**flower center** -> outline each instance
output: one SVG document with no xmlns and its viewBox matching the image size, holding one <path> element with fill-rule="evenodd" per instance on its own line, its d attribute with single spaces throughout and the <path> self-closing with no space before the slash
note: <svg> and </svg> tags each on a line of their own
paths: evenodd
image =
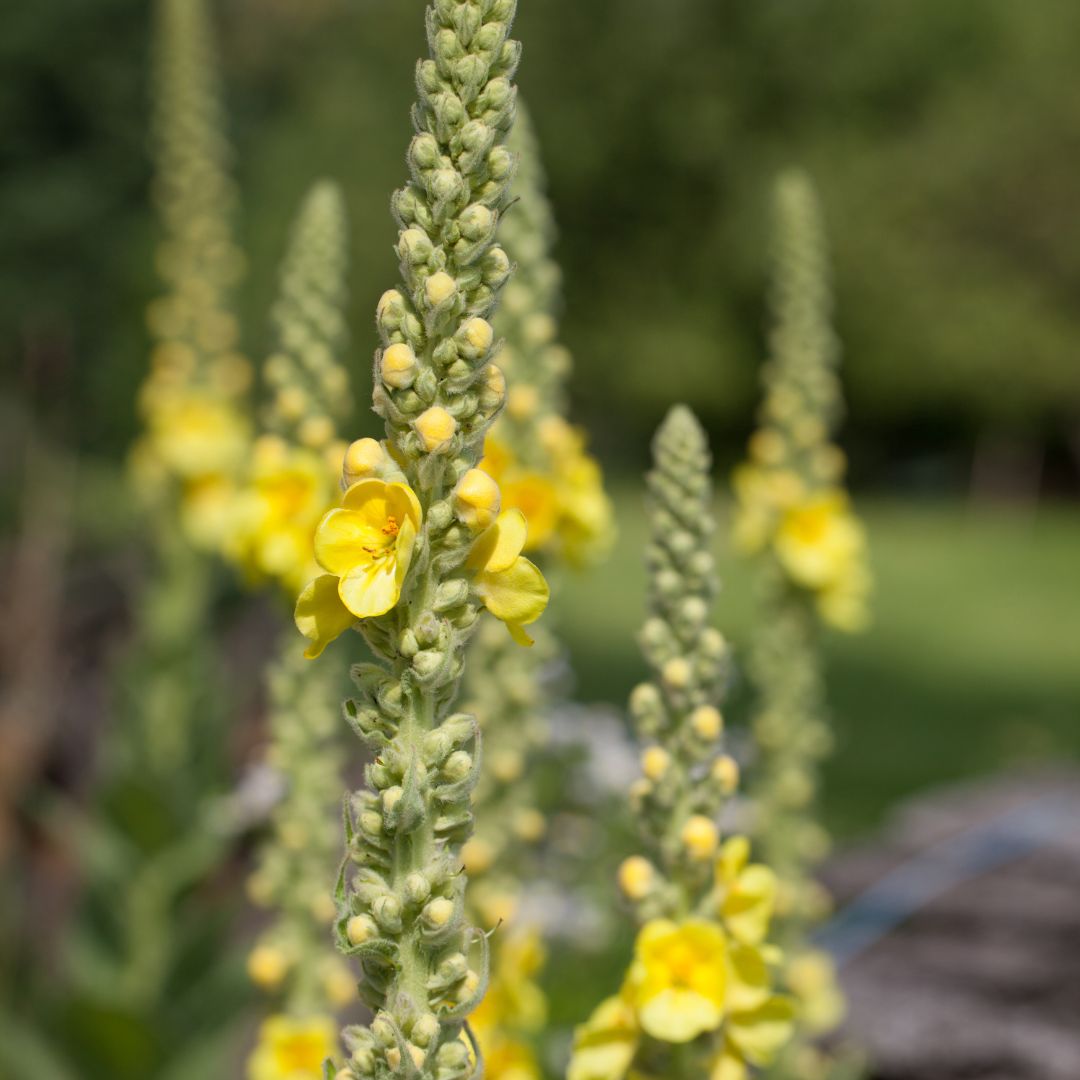
<svg viewBox="0 0 1080 1080">
<path fill-rule="evenodd" d="M 399 533 L 400 526 L 397 520 L 393 515 L 388 515 L 386 523 L 382 529 L 383 534 L 389 537 L 394 537 Z"/>
</svg>

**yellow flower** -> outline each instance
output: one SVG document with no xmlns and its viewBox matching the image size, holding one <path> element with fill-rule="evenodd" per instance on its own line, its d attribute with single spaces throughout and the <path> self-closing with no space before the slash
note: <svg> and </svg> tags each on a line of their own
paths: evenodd
<svg viewBox="0 0 1080 1080">
<path fill-rule="evenodd" d="M 525 550 L 538 550 L 546 545 L 555 531 L 559 517 L 559 500 L 555 485 L 541 474 L 535 472 L 515 473 L 504 482 L 502 488 L 505 508 L 518 508 L 526 517 L 529 527 Z"/>
<path fill-rule="evenodd" d="M 790 959 L 785 972 L 787 985 L 797 1000 L 800 1023 L 811 1035 L 825 1034 L 835 1029 L 843 1019 L 846 1011 L 846 1002 L 837 982 L 835 967 L 830 956 L 819 950 L 809 950 Z"/>
<path fill-rule="evenodd" d="M 230 553 L 254 579 L 269 577 L 280 580 L 295 593 L 312 574 L 314 559 L 312 538 L 317 522 L 332 501 L 334 485 L 322 456 L 309 450 L 291 448 L 278 440 L 263 439 L 256 446 L 247 487 L 237 499 L 234 524 L 229 545 Z"/>
<path fill-rule="evenodd" d="M 209 473 L 184 480 L 180 505 L 180 519 L 183 531 L 194 546 L 205 551 L 220 552 L 228 546 L 235 522 L 237 491 L 233 478 L 226 473 Z"/>
<path fill-rule="evenodd" d="M 779 561 L 794 582 L 809 589 L 825 589 L 843 580 L 857 564 L 865 544 L 861 527 L 849 508 L 845 495 L 838 491 L 832 491 L 789 509 L 784 515 L 777 532 L 774 545 Z"/>
<path fill-rule="evenodd" d="M 283 1015 L 269 1017 L 261 1026 L 256 1047 L 248 1061 L 247 1080 L 321 1080 L 323 1062 L 336 1053 L 336 1026 L 331 1018 L 322 1016 L 298 1019 Z"/>
<path fill-rule="evenodd" d="M 525 645 L 533 643 L 522 627 L 538 619 L 546 607 L 549 597 L 549 588 L 540 570 L 529 560 L 521 556 L 527 536 L 527 522 L 520 510 L 513 509 L 501 512 L 493 524 L 479 536 L 465 564 L 473 573 L 474 586 L 485 607 L 497 618 L 504 622 L 515 641 Z"/>
<path fill-rule="evenodd" d="M 759 945 L 766 937 L 775 907 L 777 890 L 777 877 L 770 868 L 762 864 L 749 864 L 749 843 L 745 837 L 737 836 L 726 841 L 722 847 L 714 870 L 719 899 L 719 913 L 728 931 L 738 942 L 748 945 Z"/>
<path fill-rule="evenodd" d="M 183 477 L 192 477 L 229 470 L 239 464 L 247 450 L 251 430 L 242 415 L 228 402 L 212 395 L 193 391 L 169 391 L 151 396 L 148 408 L 148 423 L 149 437 L 159 458 L 173 474 Z"/>
<path fill-rule="evenodd" d="M 300 631 L 312 641 L 305 654 L 312 659 L 356 620 L 385 614 L 397 603 L 412 557 L 413 549 L 421 523 L 421 509 L 415 493 L 406 484 L 367 479 L 351 486 L 342 498 L 342 506 L 326 513 L 315 534 L 315 558 L 327 573 L 311 582 L 302 592 L 296 606 L 295 620 Z"/>
<path fill-rule="evenodd" d="M 639 933 L 635 947 L 635 958 L 629 973 L 625 991 L 644 1031 L 652 1037 L 671 1043 L 684 1043 L 720 1026 L 724 1018 L 727 989 L 727 943 L 722 930 L 715 924 L 702 920 L 688 920 L 682 924 L 660 919 L 648 922 Z"/>
<path fill-rule="evenodd" d="M 596 1009 L 587 1022 L 576 1029 L 571 1060 L 567 1072 L 567 1080 L 621 1080 L 626 1074 L 636 1054 L 640 1038 L 639 1026 L 633 1007 L 622 995 L 604 1000 Z"/>
</svg>

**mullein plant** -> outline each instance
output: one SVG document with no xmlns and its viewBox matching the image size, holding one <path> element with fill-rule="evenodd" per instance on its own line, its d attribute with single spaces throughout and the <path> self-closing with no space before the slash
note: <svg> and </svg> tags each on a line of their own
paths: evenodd
<svg viewBox="0 0 1080 1080">
<path fill-rule="evenodd" d="M 630 707 L 642 745 L 641 774 L 631 790 L 632 807 L 639 825 L 643 851 L 624 860 L 618 872 L 619 887 L 639 926 L 633 956 L 619 994 L 602 1002 L 576 1033 L 568 1080 L 617 1080 L 625 1076 L 640 1078 L 738 1080 L 771 1061 L 791 1034 L 791 1000 L 774 991 L 774 970 L 783 957 L 768 940 L 777 880 L 769 866 L 750 861 L 750 846 L 744 835 L 721 836 L 721 814 L 738 787 L 739 771 L 734 759 L 723 751 L 724 726 L 720 707 L 730 659 L 724 636 L 709 622 L 718 585 L 713 554 L 711 461 L 704 432 L 690 410 L 678 405 L 667 415 L 654 440 L 654 467 L 649 476 L 648 615 L 639 640 L 652 677 L 633 690 Z"/>
<path fill-rule="evenodd" d="M 247 1071 L 252 1080 L 295 1080 L 321 1077 L 322 1062 L 337 1047 L 335 1012 L 356 1001 L 355 979 L 332 945 L 331 929 L 336 913 L 332 892 L 339 843 L 336 822 L 344 754 L 339 737 L 340 672 L 331 665 L 310 665 L 298 654 L 291 631 L 267 669 L 270 741 L 268 760 L 284 787 L 248 891 L 254 901 L 274 914 L 247 960 L 252 980 L 276 999 L 276 1012 L 263 1023 Z M 325 180 L 313 186 L 300 208 L 282 270 L 273 319 L 276 348 L 264 364 L 262 374 L 268 400 L 235 497 L 225 552 L 252 585 L 271 585 L 292 604 L 315 566 L 312 536 L 320 517 L 335 504 L 346 447 L 337 434 L 351 407 L 349 379 L 340 359 L 345 343 L 346 218 L 340 190 Z"/>
<path fill-rule="evenodd" d="M 529 528 L 520 509 L 502 510 L 498 483 L 478 468 L 484 437 L 506 400 L 506 376 L 491 359 L 496 338 L 489 318 L 512 265 L 494 235 L 509 196 L 515 158 L 504 142 L 514 120 L 519 45 L 509 38 L 515 0 L 437 0 L 427 8 L 429 57 L 419 63 L 409 182 L 393 197 L 402 282 L 381 297 L 375 317 L 382 344 L 375 355 L 374 408 L 385 422 L 385 440 L 360 439 L 346 453 L 342 504 L 324 516 L 315 533 L 315 557 L 325 572 L 303 589 L 295 616 L 312 658 L 351 627 L 359 630 L 376 660 L 353 668 L 359 696 L 345 704 L 346 719 L 375 756 L 366 769 L 367 787 L 345 798 L 346 853 L 337 888 L 337 941 L 343 952 L 360 960 L 360 993 L 375 1015 L 370 1025 L 345 1028 L 345 1060 L 326 1067 L 340 1080 L 381 1077 L 464 1078 L 482 1074 L 480 1054 L 466 1021 L 482 997 L 488 977 L 488 940 L 466 917 L 462 849 L 472 830 L 471 794 L 480 771 L 480 733 L 475 717 L 452 711 L 465 666 L 466 647 L 486 607 L 522 645 L 547 603 L 548 587 L 538 568 L 521 554 Z"/>
<path fill-rule="evenodd" d="M 546 1020 L 546 1002 L 536 979 L 545 957 L 538 929 L 517 916 L 523 889 L 536 870 L 536 846 L 547 830 L 539 805 L 534 769 L 547 741 L 549 716 L 558 702 L 560 645 L 549 627 L 539 627 L 533 648 L 521 650 L 493 623 L 482 627 L 470 649 L 464 708 L 476 715 L 483 735 L 485 764 L 474 795 L 478 826 L 462 852 L 470 881 L 470 904 L 481 926 L 500 929 L 492 938 L 492 985 L 472 1023 L 484 1051 L 487 1076 L 539 1077 L 533 1042 Z M 511 207 L 500 225 L 499 237 L 516 270 L 504 291 L 493 327 L 502 344 L 496 359 L 510 383 L 506 407 L 487 437 L 481 468 L 499 481 L 503 507 L 519 507 L 530 521 L 526 547 L 548 577 L 568 564 L 578 567 L 605 553 L 613 534 L 613 516 L 597 463 L 585 453 L 583 435 L 567 423 L 565 383 L 570 370 L 570 353 L 556 340 L 561 272 L 551 255 L 555 227 L 542 169 L 538 143 L 526 112 L 520 107 L 507 143 L 518 159 Z"/>
<path fill-rule="evenodd" d="M 842 407 L 838 370 L 839 350 L 831 324 L 831 300 L 823 219 L 814 189 L 803 173 L 786 173 L 775 188 L 775 246 L 770 359 L 763 369 L 764 395 L 759 427 L 749 442 L 749 460 L 734 472 L 735 508 L 732 539 L 738 548 L 758 561 L 760 608 L 748 667 L 757 700 L 753 729 L 759 755 L 753 792 L 757 836 L 763 853 L 779 876 L 778 933 L 787 958 L 782 980 L 799 1002 L 798 1033 L 778 1069 L 778 1075 L 819 1076 L 828 1073 L 828 1062 L 808 1041 L 835 1028 L 843 1017 L 843 1003 L 828 956 L 809 947 L 809 930 L 828 911 L 828 899 L 812 874 L 828 848 L 828 838 L 815 813 L 820 764 L 831 748 L 832 736 L 827 714 L 819 642 L 821 625 L 853 633 L 866 625 L 870 584 L 865 535 L 842 484 L 846 459 L 832 440 Z"/>
</svg>

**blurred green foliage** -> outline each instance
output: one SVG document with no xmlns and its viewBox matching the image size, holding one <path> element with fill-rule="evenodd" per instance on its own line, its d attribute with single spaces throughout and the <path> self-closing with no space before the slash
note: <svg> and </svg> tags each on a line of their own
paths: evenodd
<svg viewBox="0 0 1080 1080">
<path fill-rule="evenodd" d="M 961 447 L 976 429 L 1053 438 L 1080 413 L 1080 384 L 1074 360 L 1080 338 L 1080 218 L 1073 211 L 1074 176 L 1080 168 L 1080 85 L 1072 75 L 1080 9 L 1072 0 L 954 4 L 917 0 L 883 8 L 856 0 L 609 0 L 544 0 L 520 5 L 519 31 L 527 49 L 520 82 L 536 116 L 562 232 L 559 254 L 566 270 L 567 336 L 580 365 L 576 389 L 582 416 L 598 420 L 600 443 L 643 461 L 645 436 L 668 401 L 682 397 L 725 433 L 749 427 L 755 365 L 762 353 L 767 195 L 775 170 L 795 161 L 808 167 L 822 189 L 836 254 L 839 319 L 855 435 L 872 463 L 891 454 L 898 434 L 925 441 L 932 432 Z M 141 310 L 151 285 L 144 153 L 146 5 L 136 0 L 57 0 L 8 13 L 0 53 L 7 75 L 2 93 L 0 331 L 3 352 L 18 359 L 34 341 L 57 341 L 70 351 L 70 375 L 49 394 L 79 444 L 117 454 L 133 429 L 130 404 L 142 362 Z M 358 392 L 365 392 L 370 311 L 392 261 L 388 193 L 401 182 L 420 5 L 391 0 L 223 0 L 219 3 L 252 266 L 247 296 L 250 311 L 264 311 L 289 212 L 313 172 L 336 176 L 347 186 L 357 267 L 353 321 Z"/>
</svg>

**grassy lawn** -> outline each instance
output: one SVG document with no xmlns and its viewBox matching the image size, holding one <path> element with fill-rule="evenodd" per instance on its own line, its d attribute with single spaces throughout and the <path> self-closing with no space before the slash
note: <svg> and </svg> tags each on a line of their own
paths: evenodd
<svg viewBox="0 0 1080 1080">
<path fill-rule="evenodd" d="M 825 810 L 831 826 L 846 836 L 874 825 L 894 801 L 921 788 L 1031 758 L 1080 755 L 1080 508 L 1047 506 L 1029 514 L 962 503 L 865 500 L 860 507 L 868 523 L 877 586 L 874 627 L 861 637 L 830 636 L 827 645 L 830 694 L 839 741 L 826 775 Z M 643 597 L 641 554 L 645 525 L 638 492 L 621 488 L 617 498 L 620 538 L 608 562 L 587 576 L 566 582 L 557 601 L 561 629 L 572 650 L 582 699 L 621 702 L 643 670 L 632 639 L 641 620 Z M 718 614 L 719 624 L 738 649 L 752 625 L 753 589 L 745 568 L 726 553 L 722 535 L 719 551 L 724 583 Z"/>
</svg>

